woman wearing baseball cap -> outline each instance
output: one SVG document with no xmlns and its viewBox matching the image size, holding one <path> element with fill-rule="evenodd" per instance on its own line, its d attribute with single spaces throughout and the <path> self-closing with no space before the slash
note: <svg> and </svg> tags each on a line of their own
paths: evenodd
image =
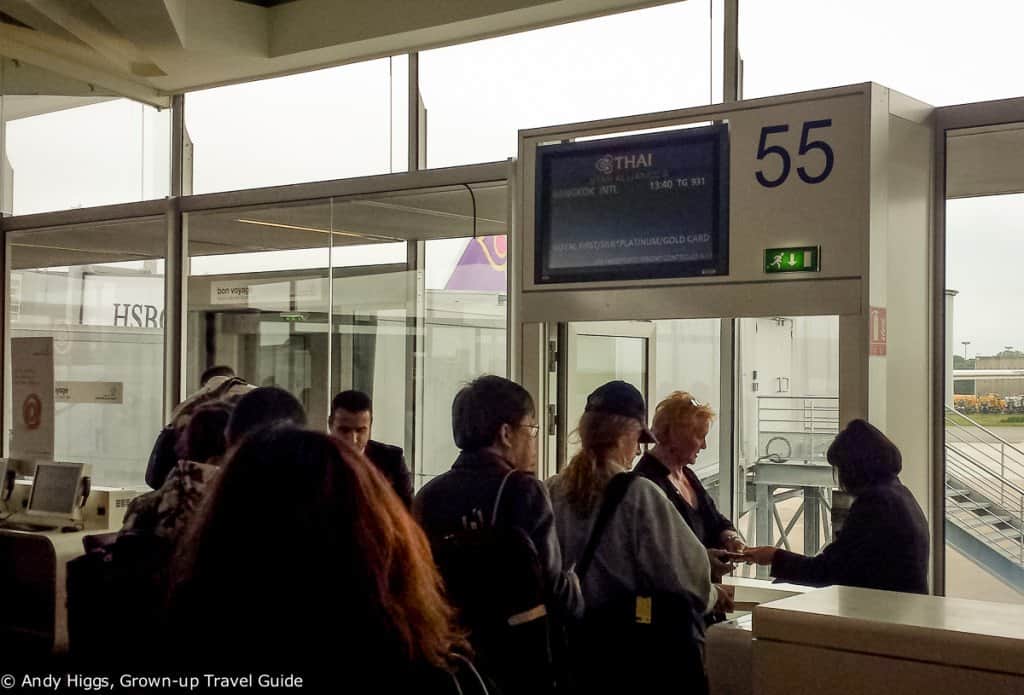
<svg viewBox="0 0 1024 695">
<path fill-rule="evenodd" d="M 703 693 L 706 687 L 700 649 L 703 638 L 703 614 L 715 607 L 732 607 L 728 589 L 713 586 L 706 551 L 657 484 L 628 472 L 641 444 L 656 441 L 646 425 L 646 408 L 642 394 L 629 383 L 612 380 L 590 394 L 578 428 L 580 448 L 564 471 L 549 482 L 557 529 L 566 568 L 576 566 L 586 605 L 585 617 L 572 636 L 570 650 L 572 676 L 579 691 L 609 690 L 620 685 L 630 691 Z"/>
</svg>

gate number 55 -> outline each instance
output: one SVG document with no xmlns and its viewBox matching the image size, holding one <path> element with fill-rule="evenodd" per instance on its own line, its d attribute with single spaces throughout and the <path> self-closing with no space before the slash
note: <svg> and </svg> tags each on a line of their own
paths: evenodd
<svg viewBox="0 0 1024 695">
<path fill-rule="evenodd" d="M 804 166 L 799 166 L 796 171 L 801 180 L 809 184 L 816 184 L 825 181 L 832 171 L 834 163 L 834 152 L 829 144 L 821 140 L 807 141 L 812 129 L 831 127 L 832 123 L 831 119 L 803 122 L 798 155 L 804 155 L 814 150 L 820 150 L 824 157 L 824 167 L 819 174 L 810 174 Z M 761 129 L 757 157 L 760 161 L 771 155 L 775 155 L 780 158 L 782 166 L 781 172 L 776 179 L 768 179 L 763 171 L 757 171 L 755 175 L 758 182 L 764 187 L 773 188 L 783 184 L 789 176 L 791 165 L 790 153 L 782 145 L 767 145 L 768 135 L 788 132 L 789 125 L 766 126 Z"/>
</svg>

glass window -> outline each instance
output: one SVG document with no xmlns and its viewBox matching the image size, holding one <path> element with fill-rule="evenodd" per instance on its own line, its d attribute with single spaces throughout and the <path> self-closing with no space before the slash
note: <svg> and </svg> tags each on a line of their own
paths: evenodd
<svg viewBox="0 0 1024 695">
<path fill-rule="evenodd" d="M 8 233 L 10 264 L 10 339 L 51 338 L 55 387 L 53 447 L 53 459 L 91 464 L 94 484 L 117 486 L 142 486 L 148 455 L 162 424 L 165 221 L 159 218 Z M 11 376 L 7 380 L 9 434 L 13 416 L 23 415 L 23 404 L 11 402 Z M 8 440 L 8 452 L 20 458 L 18 442 Z M 19 362 L 16 358 L 8 374 L 18 374 Z M 41 411 L 46 418 L 45 397 Z"/>
<path fill-rule="evenodd" d="M 399 356 L 398 385 L 403 391 L 395 398 L 387 398 L 373 385 L 391 378 L 396 342 L 404 351 L 404 342 L 394 336 L 405 334 L 406 284 L 406 242 L 367 233 L 361 224 L 340 224 L 347 204 L 324 200 L 300 204 L 188 214 L 190 273 L 188 298 L 187 387 L 190 392 L 199 387 L 199 376 L 211 365 L 228 365 L 251 384 L 286 388 L 302 401 L 312 426 L 325 426 L 331 397 L 338 389 L 359 388 L 380 400 L 380 406 L 404 408 L 404 359 Z M 400 444 L 404 440 L 402 427 L 392 428 L 385 417 L 378 427 Z"/>
<path fill-rule="evenodd" d="M 6 137 L 6 159 L 0 178 L 5 179 L 0 196 L 0 211 L 17 215 L 162 198 L 169 194 L 170 166 L 170 109 L 159 110 L 127 99 L 101 95 L 95 87 L 60 77 L 29 65 L 4 59 L 2 63 L 2 121 Z"/>
<path fill-rule="evenodd" d="M 420 54 L 420 87 L 427 114 L 427 161 L 430 168 L 503 159 L 517 154 L 517 133 L 520 129 L 708 104 L 720 82 L 721 68 L 717 61 L 712 71 L 711 3 L 707 0 L 688 1 L 424 52 Z"/>
<path fill-rule="evenodd" d="M 199 375 L 211 365 L 228 365 L 240 376 L 256 386 L 281 386 L 300 398 L 309 412 L 327 412 L 327 318 L 329 300 L 330 230 L 330 200 L 305 204 L 191 214 L 186 217 L 191 273 L 188 284 L 187 341 L 187 388 L 190 393 L 199 387 Z"/>
<path fill-rule="evenodd" d="M 186 98 L 186 130 L 192 146 L 191 173 L 194 194 L 405 171 L 407 161 L 408 59 L 404 55 L 191 93 Z"/>
<path fill-rule="evenodd" d="M 480 375 L 491 374 L 507 376 L 506 325 L 507 321 L 507 238 L 503 234 L 485 237 L 427 241 L 425 255 L 426 295 L 423 405 L 421 409 L 422 455 L 417 472 L 417 487 L 433 477 L 448 470 L 458 455 L 452 436 L 451 407 L 455 395 L 462 386 Z"/>
<path fill-rule="evenodd" d="M 1024 138 L 1023 124 L 948 131 L 946 179 L 946 343 L 945 466 L 946 594 L 966 598 L 1024 603 L 1024 382 L 1018 375 L 1024 364 L 1024 331 L 1017 320 L 1006 320 L 1019 314 L 1018 300 L 1024 288 L 1017 261 L 1024 249 L 1020 228 L 1024 215 L 1024 182 L 1019 155 Z M 970 378 L 973 370 L 987 370 L 986 378 Z"/>
<path fill-rule="evenodd" d="M 820 0 L 778 0 L 771 2 L 746 0 L 740 4 L 740 50 L 743 61 L 743 98 L 753 98 L 869 81 L 877 82 L 935 106 L 1020 96 L 1024 91 L 1024 77 L 1014 67 L 1018 62 L 1019 27 L 1024 19 L 1024 6 L 992 0 L 974 4 L 968 12 L 961 6 L 924 0 L 906 0 L 896 3 L 885 0 L 865 0 L 856 3 L 824 2 Z"/>
<path fill-rule="evenodd" d="M 265 207 L 191 213 L 186 217 L 190 260 L 187 326 L 187 387 L 194 391 L 203 369 L 224 363 L 253 384 L 282 386 L 302 400 L 312 427 L 326 428 L 330 401 L 339 390 L 359 389 L 371 396 L 374 404 L 373 439 L 403 447 L 419 482 L 450 467 L 456 455 L 451 435 L 450 403 L 459 385 L 483 373 L 505 374 L 506 258 L 505 232 L 506 184 L 474 184 L 477 208 L 475 225 L 470 191 L 456 186 Z M 408 247 L 423 240 L 424 254 L 420 271 L 409 268 Z M 474 228 L 485 237 L 468 238 Z"/>
</svg>

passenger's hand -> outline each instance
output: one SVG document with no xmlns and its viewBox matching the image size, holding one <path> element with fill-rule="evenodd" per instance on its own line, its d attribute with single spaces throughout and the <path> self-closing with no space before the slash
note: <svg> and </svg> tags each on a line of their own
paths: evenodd
<svg viewBox="0 0 1024 695">
<path fill-rule="evenodd" d="M 711 548 L 707 550 L 712 578 L 716 581 L 720 580 L 722 576 L 731 573 L 735 568 L 735 559 L 730 557 L 730 551 L 722 549 Z"/>
<path fill-rule="evenodd" d="M 717 590 L 717 599 L 712 612 L 725 613 L 733 612 L 735 609 L 734 597 L 736 589 L 732 586 L 718 584 L 714 585 Z"/>
<path fill-rule="evenodd" d="M 738 534 L 731 532 L 733 533 L 723 534 L 723 546 L 726 550 L 737 553 L 741 553 L 748 549 L 746 545 Z"/>
<path fill-rule="evenodd" d="M 777 552 L 777 548 L 773 546 L 763 546 L 761 547 L 747 548 L 744 553 L 747 563 L 751 563 L 759 565 L 771 565 Z"/>
</svg>

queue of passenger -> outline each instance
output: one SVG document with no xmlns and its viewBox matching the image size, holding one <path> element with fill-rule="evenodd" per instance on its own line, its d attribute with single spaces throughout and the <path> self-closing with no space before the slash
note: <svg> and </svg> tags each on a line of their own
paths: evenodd
<svg viewBox="0 0 1024 695">
<path fill-rule="evenodd" d="M 384 478 L 376 474 L 364 456 L 342 440 L 293 426 L 278 426 L 258 431 L 241 442 L 219 476 L 173 566 L 170 633 L 175 663 L 230 672 L 247 672 L 256 664 L 268 671 L 288 670 L 305 675 L 305 686 L 373 682 L 375 692 L 452 692 L 464 640 L 444 599 L 427 541 Z"/>
<path fill-rule="evenodd" d="M 566 468 L 545 484 L 537 478 L 538 434 L 535 404 L 526 389 L 500 376 L 480 376 L 459 391 L 452 404 L 452 433 L 460 453 L 450 469 L 425 485 L 411 502 L 411 478 L 400 449 L 372 441 L 373 405 L 364 393 L 345 391 L 334 398 L 326 434 L 307 429 L 304 408 L 292 395 L 276 387 L 254 388 L 233 375 L 217 374 L 178 409 L 153 450 L 167 474 L 133 504 L 116 542 L 69 566 L 69 614 L 72 620 L 72 649 L 92 643 L 109 650 L 110 635 L 75 636 L 74 606 L 126 604 L 144 628 L 121 656 L 147 657 L 148 667 L 209 670 L 288 669 L 331 682 L 372 682 L 376 691 L 541 693 L 611 691 L 706 692 L 701 650 L 706 625 L 734 608 L 731 588 L 719 583 L 739 560 L 771 565 L 773 577 L 816 584 L 838 583 L 905 591 L 927 591 L 928 536 L 923 514 L 899 479 L 900 452 L 879 430 L 855 420 L 838 436 L 827 454 L 843 488 L 858 496 L 840 538 L 813 559 L 773 548 L 748 548 L 692 471 L 715 413 L 685 392 L 674 392 L 658 405 L 650 431 L 643 394 L 623 381 L 608 382 L 590 394 L 578 425 L 579 448 Z M 164 463 L 168 431 L 176 436 L 176 462 Z"/>
</svg>

